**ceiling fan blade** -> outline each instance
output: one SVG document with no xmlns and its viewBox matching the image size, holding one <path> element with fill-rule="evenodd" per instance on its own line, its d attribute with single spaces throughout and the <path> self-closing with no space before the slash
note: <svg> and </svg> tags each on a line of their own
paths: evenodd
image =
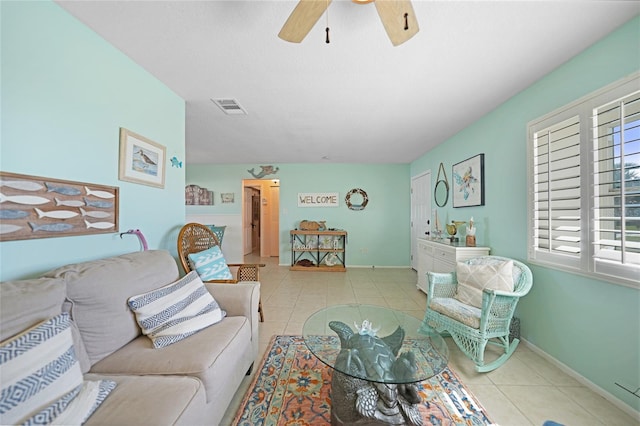
<svg viewBox="0 0 640 426">
<path fill-rule="evenodd" d="M 375 3 L 377 11 L 384 26 L 389 38 L 394 46 L 398 46 L 413 37 L 419 30 L 418 23 L 410 0 L 376 0 Z M 404 30 L 407 23 L 409 28 Z M 407 15 L 405 21 L 405 13 Z"/>
<path fill-rule="evenodd" d="M 326 10 L 331 0 L 300 0 L 291 14 L 283 26 L 278 36 L 282 39 L 290 42 L 299 43 L 303 40 Z"/>
</svg>

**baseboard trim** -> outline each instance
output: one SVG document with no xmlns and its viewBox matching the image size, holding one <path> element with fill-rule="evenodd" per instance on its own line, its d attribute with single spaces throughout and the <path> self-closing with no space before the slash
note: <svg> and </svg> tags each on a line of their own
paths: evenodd
<svg viewBox="0 0 640 426">
<path fill-rule="evenodd" d="M 530 349 L 550 362 L 586 387 L 598 394 L 617 407 L 632 417 L 640 422 L 640 411 L 636 411 L 636 410 L 609 392 L 597 385 L 568 366 L 525 339 L 521 338 L 521 343 L 523 343 Z"/>
</svg>

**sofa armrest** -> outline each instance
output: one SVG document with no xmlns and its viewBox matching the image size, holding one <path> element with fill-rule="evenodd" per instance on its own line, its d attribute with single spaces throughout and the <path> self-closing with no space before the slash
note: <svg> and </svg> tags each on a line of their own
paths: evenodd
<svg viewBox="0 0 640 426">
<path fill-rule="evenodd" d="M 237 283 L 205 283 L 206 287 L 218 303 L 222 309 L 226 311 L 228 316 L 245 316 L 250 322 L 251 326 L 252 344 L 254 352 L 254 358 L 257 357 L 259 340 L 259 317 L 258 306 L 260 298 L 260 282 L 254 281 L 245 281 Z"/>
<path fill-rule="evenodd" d="M 258 304 L 260 292 L 260 282 L 240 282 L 238 283 L 205 283 L 206 287 L 220 305 L 222 309 L 226 311 L 229 316 L 244 316 L 250 319 L 258 314 Z"/>
</svg>

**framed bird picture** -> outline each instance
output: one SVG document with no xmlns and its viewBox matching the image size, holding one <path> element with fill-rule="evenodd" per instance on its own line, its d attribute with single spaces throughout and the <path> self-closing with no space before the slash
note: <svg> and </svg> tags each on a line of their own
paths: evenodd
<svg viewBox="0 0 640 426">
<path fill-rule="evenodd" d="M 454 208 L 460 207 L 481 206 L 485 205 L 484 182 L 484 154 L 479 154 L 452 166 L 453 184 L 453 194 L 452 199 Z"/>
<path fill-rule="evenodd" d="M 164 188 L 165 184 L 165 178 L 166 148 L 162 145 L 124 128 L 120 128 L 120 139 L 119 180 L 147 185 L 160 188 Z"/>
</svg>

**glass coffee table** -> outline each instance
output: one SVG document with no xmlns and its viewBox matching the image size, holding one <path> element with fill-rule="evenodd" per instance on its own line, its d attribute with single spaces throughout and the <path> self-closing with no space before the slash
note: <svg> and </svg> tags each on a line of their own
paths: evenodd
<svg viewBox="0 0 640 426">
<path fill-rule="evenodd" d="M 399 424 L 422 425 L 417 406 L 422 400 L 417 391 L 417 384 L 442 372 L 448 363 L 448 348 L 443 338 L 434 330 L 422 327 L 422 321 L 403 312 L 380 306 L 350 304 L 327 307 L 311 315 L 303 325 L 303 336 L 305 344 L 318 359 L 333 369 L 331 394 L 332 406 L 332 425 L 370 425 Z"/>
</svg>

